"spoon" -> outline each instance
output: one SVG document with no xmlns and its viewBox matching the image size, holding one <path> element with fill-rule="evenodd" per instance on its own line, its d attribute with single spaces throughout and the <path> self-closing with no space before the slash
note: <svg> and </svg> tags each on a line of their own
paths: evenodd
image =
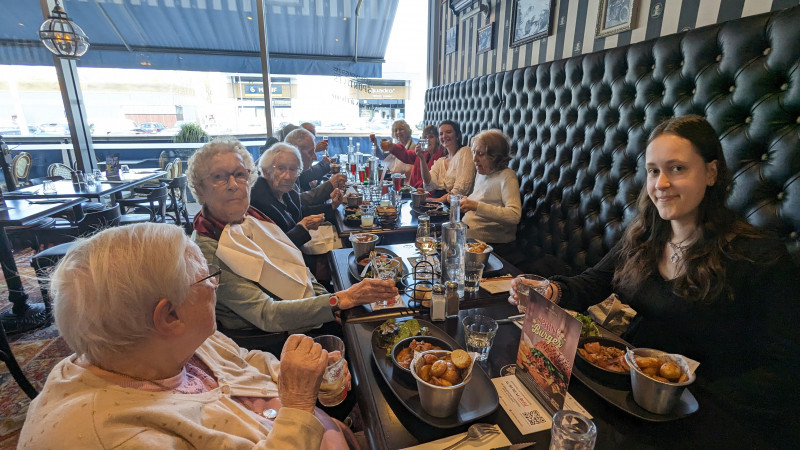
<svg viewBox="0 0 800 450">
<path fill-rule="evenodd" d="M 489 424 L 477 423 L 470 426 L 467 432 L 466 436 L 454 444 L 442 450 L 450 450 L 456 448 L 464 442 L 468 440 L 479 440 L 488 435 L 493 434 L 497 434 L 500 432 L 494 427 L 496 426 Z"/>
</svg>

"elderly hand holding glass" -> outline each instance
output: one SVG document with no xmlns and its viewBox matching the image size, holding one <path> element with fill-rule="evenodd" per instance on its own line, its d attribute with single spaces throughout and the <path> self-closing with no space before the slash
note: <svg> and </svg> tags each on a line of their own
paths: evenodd
<svg viewBox="0 0 800 450">
<path fill-rule="evenodd" d="M 165 224 L 146 223 L 107 229 L 88 239 L 75 242 L 53 273 L 51 283 L 54 300 L 54 316 L 63 337 L 75 354 L 59 362 L 36 400 L 32 402 L 21 434 L 23 441 L 58 448 L 98 448 L 124 446 L 139 448 L 184 447 L 205 448 L 210 441 L 221 448 L 242 446 L 242 441 L 279 448 L 347 447 L 345 434 L 350 432 L 315 406 L 321 380 L 330 355 L 308 336 L 291 335 L 284 346 L 280 360 L 270 353 L 243 350 L 216 329 L 215 305 L 222 269 L 207 263 L 200 249 L 176 226 Z M 84 405 L 95 402 L 104 405 L 102 417 Z M 268 427 L 263 424 L 264 417 L 273 421 Z"/>
</svg>

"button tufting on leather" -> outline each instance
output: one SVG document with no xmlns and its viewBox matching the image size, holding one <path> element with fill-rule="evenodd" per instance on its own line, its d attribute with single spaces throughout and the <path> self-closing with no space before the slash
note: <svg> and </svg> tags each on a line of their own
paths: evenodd
<svg viewBox="0 0 800 450">
<path fill-rule="evenodd" d="M 782 200 L 784 198 L 784 194 L 785 193 L 781 192 L 777 194 L 777 198 L 778 200 Z"/>
<path fill-rule="evenodd" d="M 768 55 L 771 51 L 771 49 L 772 48 L 768 47 L 763 51 L 763 55 L 765 56 Z"/>
<path fill-rule="evenodd" d="M 769 157 L 770 156 L 766 153 L 764 153 L 763 155 L 762 153 L 761 159 L 762 161 L 766 161 Z"/>
<path fill-rule="evenodd" d="M 788 83 L 783 83 L 780 87 L 780 88 L 782 91 L 786 91 L 788 88 Z"/>
<path fill-rule="evenodd" d="M 745 118 L 745 123 L 750 124 L 752 121 L 752 117 L 749 116 Z"/>
</svg>

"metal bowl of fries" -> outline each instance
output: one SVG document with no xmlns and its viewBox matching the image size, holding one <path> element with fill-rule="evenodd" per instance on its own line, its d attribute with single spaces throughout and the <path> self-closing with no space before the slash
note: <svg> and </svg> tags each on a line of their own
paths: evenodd
<svg viewBox="0 0 800 450">
<path fill-rule="evenodd" d="M 473 262 L 486 265 L 488 263 L 489 255 L 493 252 L 493 247 L 483 242 L 475 240 L 467 241 L 466 256 L 466 263 Z"/>
</svg>

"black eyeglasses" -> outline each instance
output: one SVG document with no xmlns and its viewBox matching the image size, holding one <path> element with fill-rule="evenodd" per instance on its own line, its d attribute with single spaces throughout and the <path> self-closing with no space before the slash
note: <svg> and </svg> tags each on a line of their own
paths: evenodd
<svg viewBox="0 0 800 450">
<path fill-rule="evenodd" d="M 213 264 L 207 264 L 209 275 L 191 284 L 193 285 L 201 283 L 206 280 L 213 278 L 213 282 L 216 286 L 219 284 L 221 272 L 222 272 L 221 268 Z"/>
</svg>

